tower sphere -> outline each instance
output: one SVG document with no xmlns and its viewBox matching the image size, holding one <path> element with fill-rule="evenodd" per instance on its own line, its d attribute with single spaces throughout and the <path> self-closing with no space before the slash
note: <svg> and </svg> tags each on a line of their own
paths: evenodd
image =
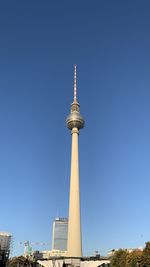
<svg viewBox="0 0 150 267">
<path fill-rule="evenodd" d="M 84 126 L 84 120 L 82 116 L 79 112 L 75 111 L 71 113 L 67 116 L 66 122 L 67 126 L 71 131 L 74 127 L 75 127 L 79 129 L 83 128 Z"/>
</svg>

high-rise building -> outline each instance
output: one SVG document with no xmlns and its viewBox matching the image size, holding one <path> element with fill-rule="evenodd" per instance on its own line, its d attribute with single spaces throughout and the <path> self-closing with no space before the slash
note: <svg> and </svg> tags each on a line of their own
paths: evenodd
<svg viewBox="0 0 150 267">
<path fill-rule="evenodd" d="M 0 232 L 0 267 L 5 267 L 9 257 L 10 252 L 11 240 L 11 235 L 8 233 L 4 232 Z"/>
<path fill-rule="evenodd" d="M 72 138 L 71 164 L 70 183 L 70 188 L 69 209 L 69 213 L 68 232 L 68 236 L 67 253 L 68 257 L 82 258 L 82 237 L 81 232 L 80 211 L 80 190 L 79 169 L 78 144 L 78 140 L 79 130 L 84 127 L 84 120 L 80 113 L 80 106 L 77 99 L 76 77 L 76 65 L 74 65 L 74 97 L 73 102 L 71 105 L 71 111 L 69 115 L 66 120 L 67 127 L 71 130 Z"/>
<path fill-rule="evenodd" d="M 52 240 L 52 250 L 56 250 L 65 251 L 67 250 L 67 242 L 68 226 L 68 219 L 66 218 L 56 218 L 53 223 L 53 227 Z"/>
</svg>

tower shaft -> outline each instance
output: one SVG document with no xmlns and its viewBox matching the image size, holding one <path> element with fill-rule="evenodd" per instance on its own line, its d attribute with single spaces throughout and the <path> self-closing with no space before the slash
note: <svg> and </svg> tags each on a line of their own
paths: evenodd
<svg viewBox="0 0 150 267">
<path fill-rule="evenodd" d="M 78 147 L 78 135 L 79 133 L 78 128 L 74 127 L 72 130 L 72 145 L 71 160 L 71 164 L 70 185 L 70 189 L 69 210 L 69 214 L 68 235 L 68 239 L 67 252 L 69 257 L 82 257 L 82 247 L 81 232 L 80 211 L 80 194 L 79 173 L 79 168 Z"/>
</svg>

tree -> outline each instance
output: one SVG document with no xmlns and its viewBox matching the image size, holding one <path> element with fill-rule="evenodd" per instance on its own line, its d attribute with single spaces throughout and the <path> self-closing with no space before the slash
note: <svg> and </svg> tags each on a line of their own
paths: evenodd
<svg viewBox="0 0 150 267">
<path fill-rule="evenodd" d="M 31 267 L 35 266 L 35 263 L 28 259 L 28 258 L 21 256 L 17 257 L 15 257 L 9 260 L 8 267 L 18 267 L 16 266 L 23 267 Z"/>
<path fill-rule="evenodd" d="M 128 250 L 119 249 L 119 250 L 115 252 L 113 258 L 112 256 L 111 265 L 113 267 L 127 267 L 127 258 L 129 254 L 127 251 Z"/>
<path fill-rule="evenodd" d="M 142 267 L 150 267 L 150 242 L 147 242 L 145 247 L 143 251 L 142 257 L 141 264 Z"/>
<path fill-rule="evenodd" d="M 141 266 L 142 254 L 143 254 L 142 251 L 138 250 L 136 250 L 132 251 L 132 252 L 128 254 L 127 259 L 127 266 L 125 267 L 134 267 Z"/>
</svg>

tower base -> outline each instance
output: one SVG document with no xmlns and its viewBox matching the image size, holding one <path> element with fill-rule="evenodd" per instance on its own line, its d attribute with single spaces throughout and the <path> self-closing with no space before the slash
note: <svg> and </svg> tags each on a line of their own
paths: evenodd
<svg viewBox="0 0 150 267">
<path fill-rule="evenodd" d="M 81 258 L 65 258 L 65 260 L 64 261 L 66 266 L 69 267 L 80 267 Z"/>
</svg>

